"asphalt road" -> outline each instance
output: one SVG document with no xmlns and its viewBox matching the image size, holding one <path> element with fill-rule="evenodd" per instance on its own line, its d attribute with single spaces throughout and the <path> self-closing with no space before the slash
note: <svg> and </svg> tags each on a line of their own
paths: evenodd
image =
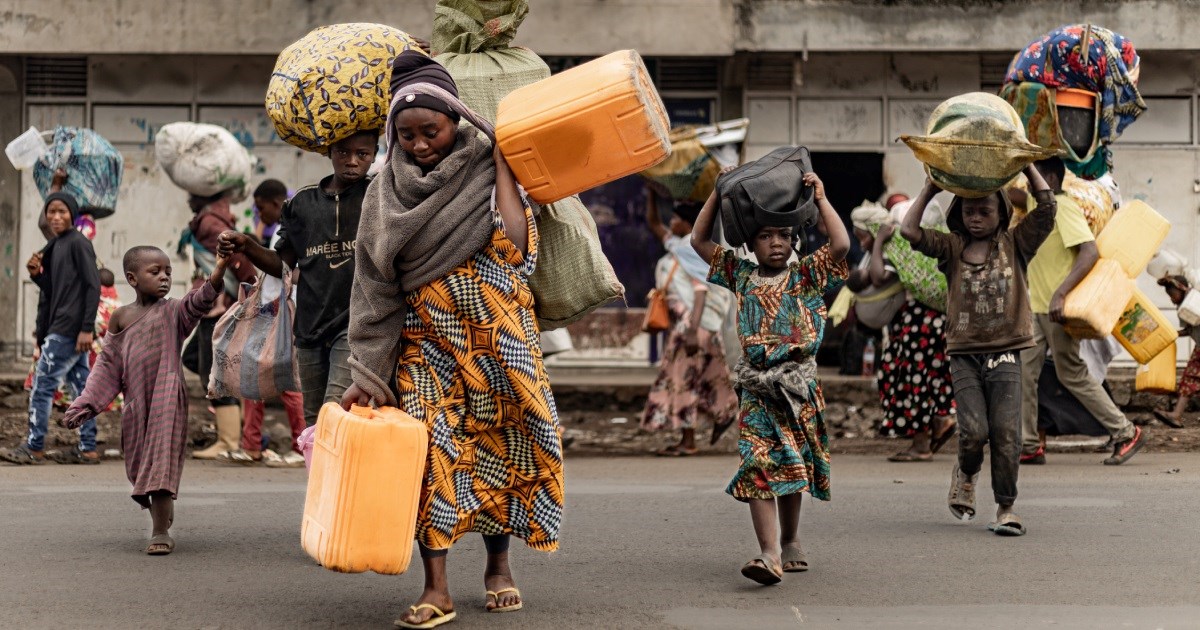
<svg viewBox="0 0 1200 630">
<path fill-rule="evenodd" d="M 549 555 L 514 546 L 514 571 L 527 603 L 524 611 L 492 616 L 482 612 L 483 545 L 477 537 L 466 538 L 450 555 L 450 577 L 459 617 L 449 628 L 1107 628 L 1200 628 L 1200 454 L 1146 454 L 1119 468 L 1100 466 L 1098 455 L 1057 455 L 1050 466 L 1022 470 L 1018 509 L 1031 531 L 1024 539 L 1000 539 L 984 529 L 992 508 L 981 504 L 981 519 L 969 525 L 952 520 L 944 504 L 952 461 L 944 455 L 932 464 L 888 464 L 878 457 L 842 456 L 833 461 L 833 503 L 805 506 L 801 529 L 813 570 L 788 576 L 780 587 L 756 587 L 737 572 L 756 552 L 747 509 L 721 492 L 736 463 L 730 456 L 667 460 L 647 458 L 581 458 L 570 461 L 562 551 Z M 385 628 L 420 593 L 419 565 L 403 576 L 339 575 L 314 566 L 298 545 L 305 478 L 304 470 L 240 469 L 188 462 L 174 532 L 179 547 L 171 557 L 142 555 L 150 519 L 131 502 L 121 464 L 110 461 L 99 467 L 0 467 L 0 628 Z"/>
</svg>

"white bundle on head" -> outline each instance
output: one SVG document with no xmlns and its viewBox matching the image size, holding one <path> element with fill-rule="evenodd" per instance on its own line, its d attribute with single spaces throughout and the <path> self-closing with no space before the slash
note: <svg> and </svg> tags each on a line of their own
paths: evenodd
<svg viewBox="0 0 1200 630">
<path fill-rule="evenodd" d="M 891 220 L 891 216 L 885 207 L 876 202 L 869 201 L 865 201 L 851 212 L 851 220 L 854 228 L 870 232 L 872 226 L 877 227 Z"/>
<path fill-rule="evenodd" d="M 930 228 L 944 227 L 946 224 L 946 217 L 943 209 L 940 203 L 936 199 L 932 199 L 926 207 L 921 220 L 920 226 Z M 905 200 L 894 205 L 891 211 L 891 216 L 893 221 L 898 224 L 902 223 L 912 205 L 914 200 Z"/>
</svg>

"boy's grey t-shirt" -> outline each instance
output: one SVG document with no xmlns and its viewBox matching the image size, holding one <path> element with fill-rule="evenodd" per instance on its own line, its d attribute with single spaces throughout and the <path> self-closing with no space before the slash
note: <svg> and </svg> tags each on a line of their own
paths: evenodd
<svg viewBox="0 0 1200 630">
<path fill-rule="evenodd" d="M 948 354 L 985 354 L 1023 349 L 1033 346 L 1033 326 L 1026 277 L 1027 264 L 1054 226 L 1054 204 L 1041 204 L 1011 231 L 1000 230 L 994 238 L 988 257 L 983 264 L 972 264 L 961 259 L 967 240 L 961 234 L 924 229 L 921 241 L 912 245 L 914 250 L 939 260 L 940 266 L 947 277 L 947 315 L 950 323 L 946 330 L 947 350 Z"/>
<path fill-rule="evenodd" d="M 366 177 L 336 196 L 325 192 L 325 188 L 333 179 L 329 176 L 316 185 L 303 188 L 284 205 L 275 250 L 280 251 L 290 250 L 295 253 L 300 274 L 296 292 L 295 334 L 297 347 L 307 348 L 319 347 L 348 327 L 350 296 L 355 267 L 354 256 L 362 204 L 369 181 Z"/>
</svg>

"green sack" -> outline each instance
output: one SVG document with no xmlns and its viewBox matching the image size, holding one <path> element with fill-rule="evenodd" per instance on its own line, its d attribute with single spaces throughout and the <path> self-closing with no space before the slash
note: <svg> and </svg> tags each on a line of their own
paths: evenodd
<svg viewBox="0 0 1200 630">
<path fill-rule="evenodd" d="M 494 123 L 499 102 L 512 91 L 547 78 L 552 74 L 546 63 L 535 53 L 525 48 L 515 47 L 493 49 L 472 53 L 444 53 L 436 56 L 436 60 L 446 68 L 454 79 L 461 99 L 466 105 L 486 119 Z"/>
<path fill-rule="evenodd" d="M 673 129 L 670 135 L 672 145 L 670 154 L 665 160 L 654 166 L 641 172 L 642 176 L 663 186 L 669 192 L 672 199 L 703 203 L 715 189 L 720 167 L 697 137 L 695 128 L 690 126 Z"/>
<path fill-rule="evenodd" d="M 937 260 L 912 249 L 911 244 L 897 234 L 884 246 L 884 254 L 896 269 L 900 282 L 916 301 L 944 313 L 947 307 L 947 281 L 945 275 L 938 269 Z"/>
<path fill-rule="evenodd" d="M 900 283 L 912 298 L 929 307 L 944 313 L 947 307 L 947 279 L 939 268 L 937 260 L 914 250 L 908 240 L 901 237 L 897 230 L 884 246 L 884 256 L 896 270 Z M 943 232 L 949 232 L 943 220 L 935 222 L 922 222 L 922 227 Z M 877 237 L 881 224 L 872 221 L 865 224 L 865 229 L 872 235 Z"/>
<path fill-rule="evenodd" d="M 448 53 L 474 53 L 496 48 L 507 47 L 515 37 L 518 28 L 527 15 L 529 9 L 527 0 L 438 0 L 435 10 L 433 36 L 431 44 L 435 54 Z"/>
<path fill-rule="evenodd" d="M 553 330 L 577 321 L 601 306 L 624 297 L 624 288 L 602 250 L 594 220 L 587 208 L 576 195 L 543 207 L 536 220 L 539 236 L 538 264 L 528 283 L 535 298 L 535 308 L 540 330 Z"/>
<path fill-rule="evenodd" d="M 924 136 L 905 135 L 900 138 L 925 165 L 928 176 L 943 189 L 962 197 L 977 198 L 985 197 L 1001 189 L 1031 163 L 1057 155 L 1058 151 L 1031 144 L 1026 136 L 1025 127 L 1012 105 L 994 94 L 975 92 L 954 97 L 941 103 L 930 116 Z"/>
</svg>

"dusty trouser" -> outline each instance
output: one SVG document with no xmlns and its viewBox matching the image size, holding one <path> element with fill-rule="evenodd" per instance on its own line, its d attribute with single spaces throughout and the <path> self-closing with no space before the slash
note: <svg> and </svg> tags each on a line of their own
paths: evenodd
<svg viewBox="0 0 1200 630">
<path fill-rule="evenodd" d="M 313 426 L 317 421 L 322 405 L 328 402 L 340 403 L 344 393 L 353 382 L 348 364 L 350 353 L 347 337 L 348 331 L 342 330 L 328 341 L 314 348 L 296 347 L 296 359 L 298 367 L 306 426 Z"/>
<path fill-rule="evenodd" d="M 1056 374 L 1059 381 L 1109 433 L 1117 443 L 1133 438 L 1136 429 L 1111 399 L 1100 383 L 1092 378 L 1080 353 L 1080 342 L 1069 335 L 1061 325 L 1053 322 L 1048 314 L 1034 314 L 1034 346 L 1022 351 L 1023 375 L 1022 435 L 1022 453 L 1033 454 L 1039 449 L 1038 426 L 1038 406 L 1037 387 L 1047 348 L 1051 351 Z"/>
<path fill-rule="evenodd" d="M 1000 505 L 1013 505 L 1017 495 L 1017 482 L 1021 444 L 1021 427 L 1022 377 L 1019 351 L 1011 351 L 989 354 L 955 354 L 950 356 L 950 365 L 954 386 L 954 393 L 957 410 L 959 449 L 959 470 L 968 477 L 980 472 L 984 457 L 984 448 L 990 444 L 991 458 L 991 478 L 995 501 Z"/>
</svg>

